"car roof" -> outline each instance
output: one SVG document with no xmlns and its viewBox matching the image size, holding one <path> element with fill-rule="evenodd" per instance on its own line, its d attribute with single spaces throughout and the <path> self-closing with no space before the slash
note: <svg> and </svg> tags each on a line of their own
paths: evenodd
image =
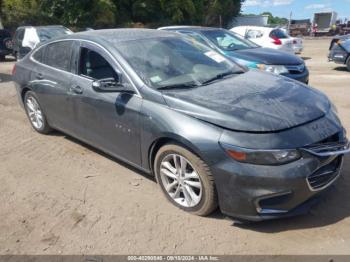
<svg viewBox="0 0 350 262">
<path fill-rule="evenodd" d="M 267 32 L 277 29 L 277 28 L 266 27 L 256 26 L 239 26 L 231 28 L 234 29 L 246 29 L 261 30 Z"/>
<path fill-rule="evenodd" d="M 346 34 L 348 35 L 338 35 L 332 38 L 335 40 L 339 40 L 337 39 L 342 40 L 346 40 L 350 39 L 350 34 Z"/>
<path fill-rule="evenodd" d="M 46 26 L 21 26 L 17 28 L 17 30 L 19 29 L 34 28 L 38 29 L 43 28 L 55 28 L 59 27 L 66 28 L 65 26 L 61 25 L 48 25 Z"/>
<path fill-rule="evenodd" d="M 225 30 L 222 28 L 209 27 L 197 26 L 189 26 L 184 25 L 180 26 L 173 26 L 161 27 L 157 29 L 160 30 L 179 30 L 184 29 L 194 31 L 212 30 Z"/>
<path fill-rule="evenodd" d="M 122 29 L 108 29 L 88 31 L 81 32 L 68 35 L 58 38 L 61 39 L 74 39 L 91 40 L 97 42 L 101 42 L 101 41 L 105 42 L 114 43 L 124 42 L 136 40 L 157 38 L 164 37 L 171 37 L 178 36 L 178 34 L 166 31 L 152 29 L 124 28 Z"/>
</svg>

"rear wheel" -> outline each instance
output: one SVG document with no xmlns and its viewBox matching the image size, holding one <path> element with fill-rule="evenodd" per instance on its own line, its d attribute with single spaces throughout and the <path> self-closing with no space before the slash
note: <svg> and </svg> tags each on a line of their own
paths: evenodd
<svg viewBox="0 0 350 262">
<path fill-rule="evenodd" d="M 350 55 L 347 60 L 346 67 L 347 65 L 347 69 L 350 73 Z"/>
<path fill-rule="evenodd" d="M 42 109 L 34 92 L 30 91 L 29 91 L 25 93 L 24 103 L 25 109 L 29 120 L 33 128 L 38 132 L 42 134 L 47 134 L 51 132 L 52 130 L 48 123 L 45 115 Z"/>
<path fill-rule="evenodd" d="M 208 215 L 217 208 L 217 196 L 213 177 L 208 166 L 197 156 L 183 147 L 175 144 L 168 144 L 160 148 L 155 157 L 154 169 L 157 181 L 168 200 L 176 206 L 186 211 L 197 215 L 204 216 Z"/>
</svg>

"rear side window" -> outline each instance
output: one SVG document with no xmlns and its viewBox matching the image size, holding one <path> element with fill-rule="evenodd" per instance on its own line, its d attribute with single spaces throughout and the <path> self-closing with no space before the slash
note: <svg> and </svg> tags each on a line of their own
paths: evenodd
<svg viewBox="0 0 350 262">
<path fill-rule="evenodd" d="M 250 39 L 255 39 L 263 37 L 263 35 L 264 35 L 262 31 L 258 30 L 247 30 L 246 35 L 245 33 L 245 38 Z"/>
<path fill-rule="evenodd" d="M 34 52 L 33 57 L 35 60 L 41 63 L 43 63 L 44 56 L 45 50 L 46 47 L 42 47 L 40 48 L 36 51 Z"/>
<path fill-rule="evenodd" d="M 289 38 L 287 34 L 283 31 L 279 29 L 274 29 L 276 30 L 271 31 L 270 36 L 272 38 L 285 39 Z"/>
<path fill-rule="evenodd" d="M 44 63 L 52 67 L 66 71 L 70 71 L 70 66 L 72 49 L 73 41 L 61 41 L 59 42 L 53 43 L 46 46 L 46 49 Z"/>
</svg>

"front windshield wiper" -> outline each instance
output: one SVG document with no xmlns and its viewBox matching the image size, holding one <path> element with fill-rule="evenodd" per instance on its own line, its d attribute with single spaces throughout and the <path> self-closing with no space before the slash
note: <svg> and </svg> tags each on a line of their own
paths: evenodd
<svg viewBox="0 0 350 262">
<path fill-rule="evenodd" d="M 190 82 L 186 83 L 182 83 L 167 85 L 162 86 L 158 87 L 157 86 L 157 90 L 161 90 L 176 89 L 182 89 L 195 88 L 201 85 L 201 84 L 194 82 Z"/>
<path fill-rule="evenodd" d="M 244 73 L 244 71 L 240 71 L 241 70 L 237 71 L 230 71 L 218 74 L 215 76 L 201 83 L 203 85 L 205 85 L 215 81 L 218 80 L 225 78 L 227 76 L 231 75 L 240 74 Z"/>
</svg>

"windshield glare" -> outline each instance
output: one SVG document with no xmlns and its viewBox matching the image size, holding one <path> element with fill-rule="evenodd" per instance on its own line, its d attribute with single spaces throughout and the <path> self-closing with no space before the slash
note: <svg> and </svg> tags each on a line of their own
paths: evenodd
<svg viewBox="0 0 350 262">
<path fill-rule="evenodd" d="M 229 72 L 241 72 L 242 69 L 228 60 L 222 55 L 195 41 L 191 41 L 180 38 L 167 38 L 147 39 L 134 41 L 130 41 L 119 43 L 116 47 L 122 55 L 146 84 L 154 88 L 158 88 L 191 83 L 195 85 L 199 85 L 217 75 Z"/>
<path fill-rule="evenodd" d="M 41 42 L 46 41 L 52 38 L 57 37 L 64 35 L 71 34 L 72 32 L 68 29 L 64 27 L 56 27 L 52 28 L 52 27 L 50 28 L 42 28 L 38 29 L 38 35 Z"/>
<path fill-rule="evenodd" d="M 341 44 L 346 51 L 349 52 L 350 52 L 350 39 L 348 40 L 347 40 L 341 43 Z"/>
<path fill-rule="evenodd" d="M 201 32 L 216 45 L 221 49 L 225 51 L 231 51 L 255 48 L 259 47 L 259 46 L 250 41 L 244 39 L 239 37 L 236 35 L 230 32 L 222 30 L 209 30 Z"/>
</svg>

